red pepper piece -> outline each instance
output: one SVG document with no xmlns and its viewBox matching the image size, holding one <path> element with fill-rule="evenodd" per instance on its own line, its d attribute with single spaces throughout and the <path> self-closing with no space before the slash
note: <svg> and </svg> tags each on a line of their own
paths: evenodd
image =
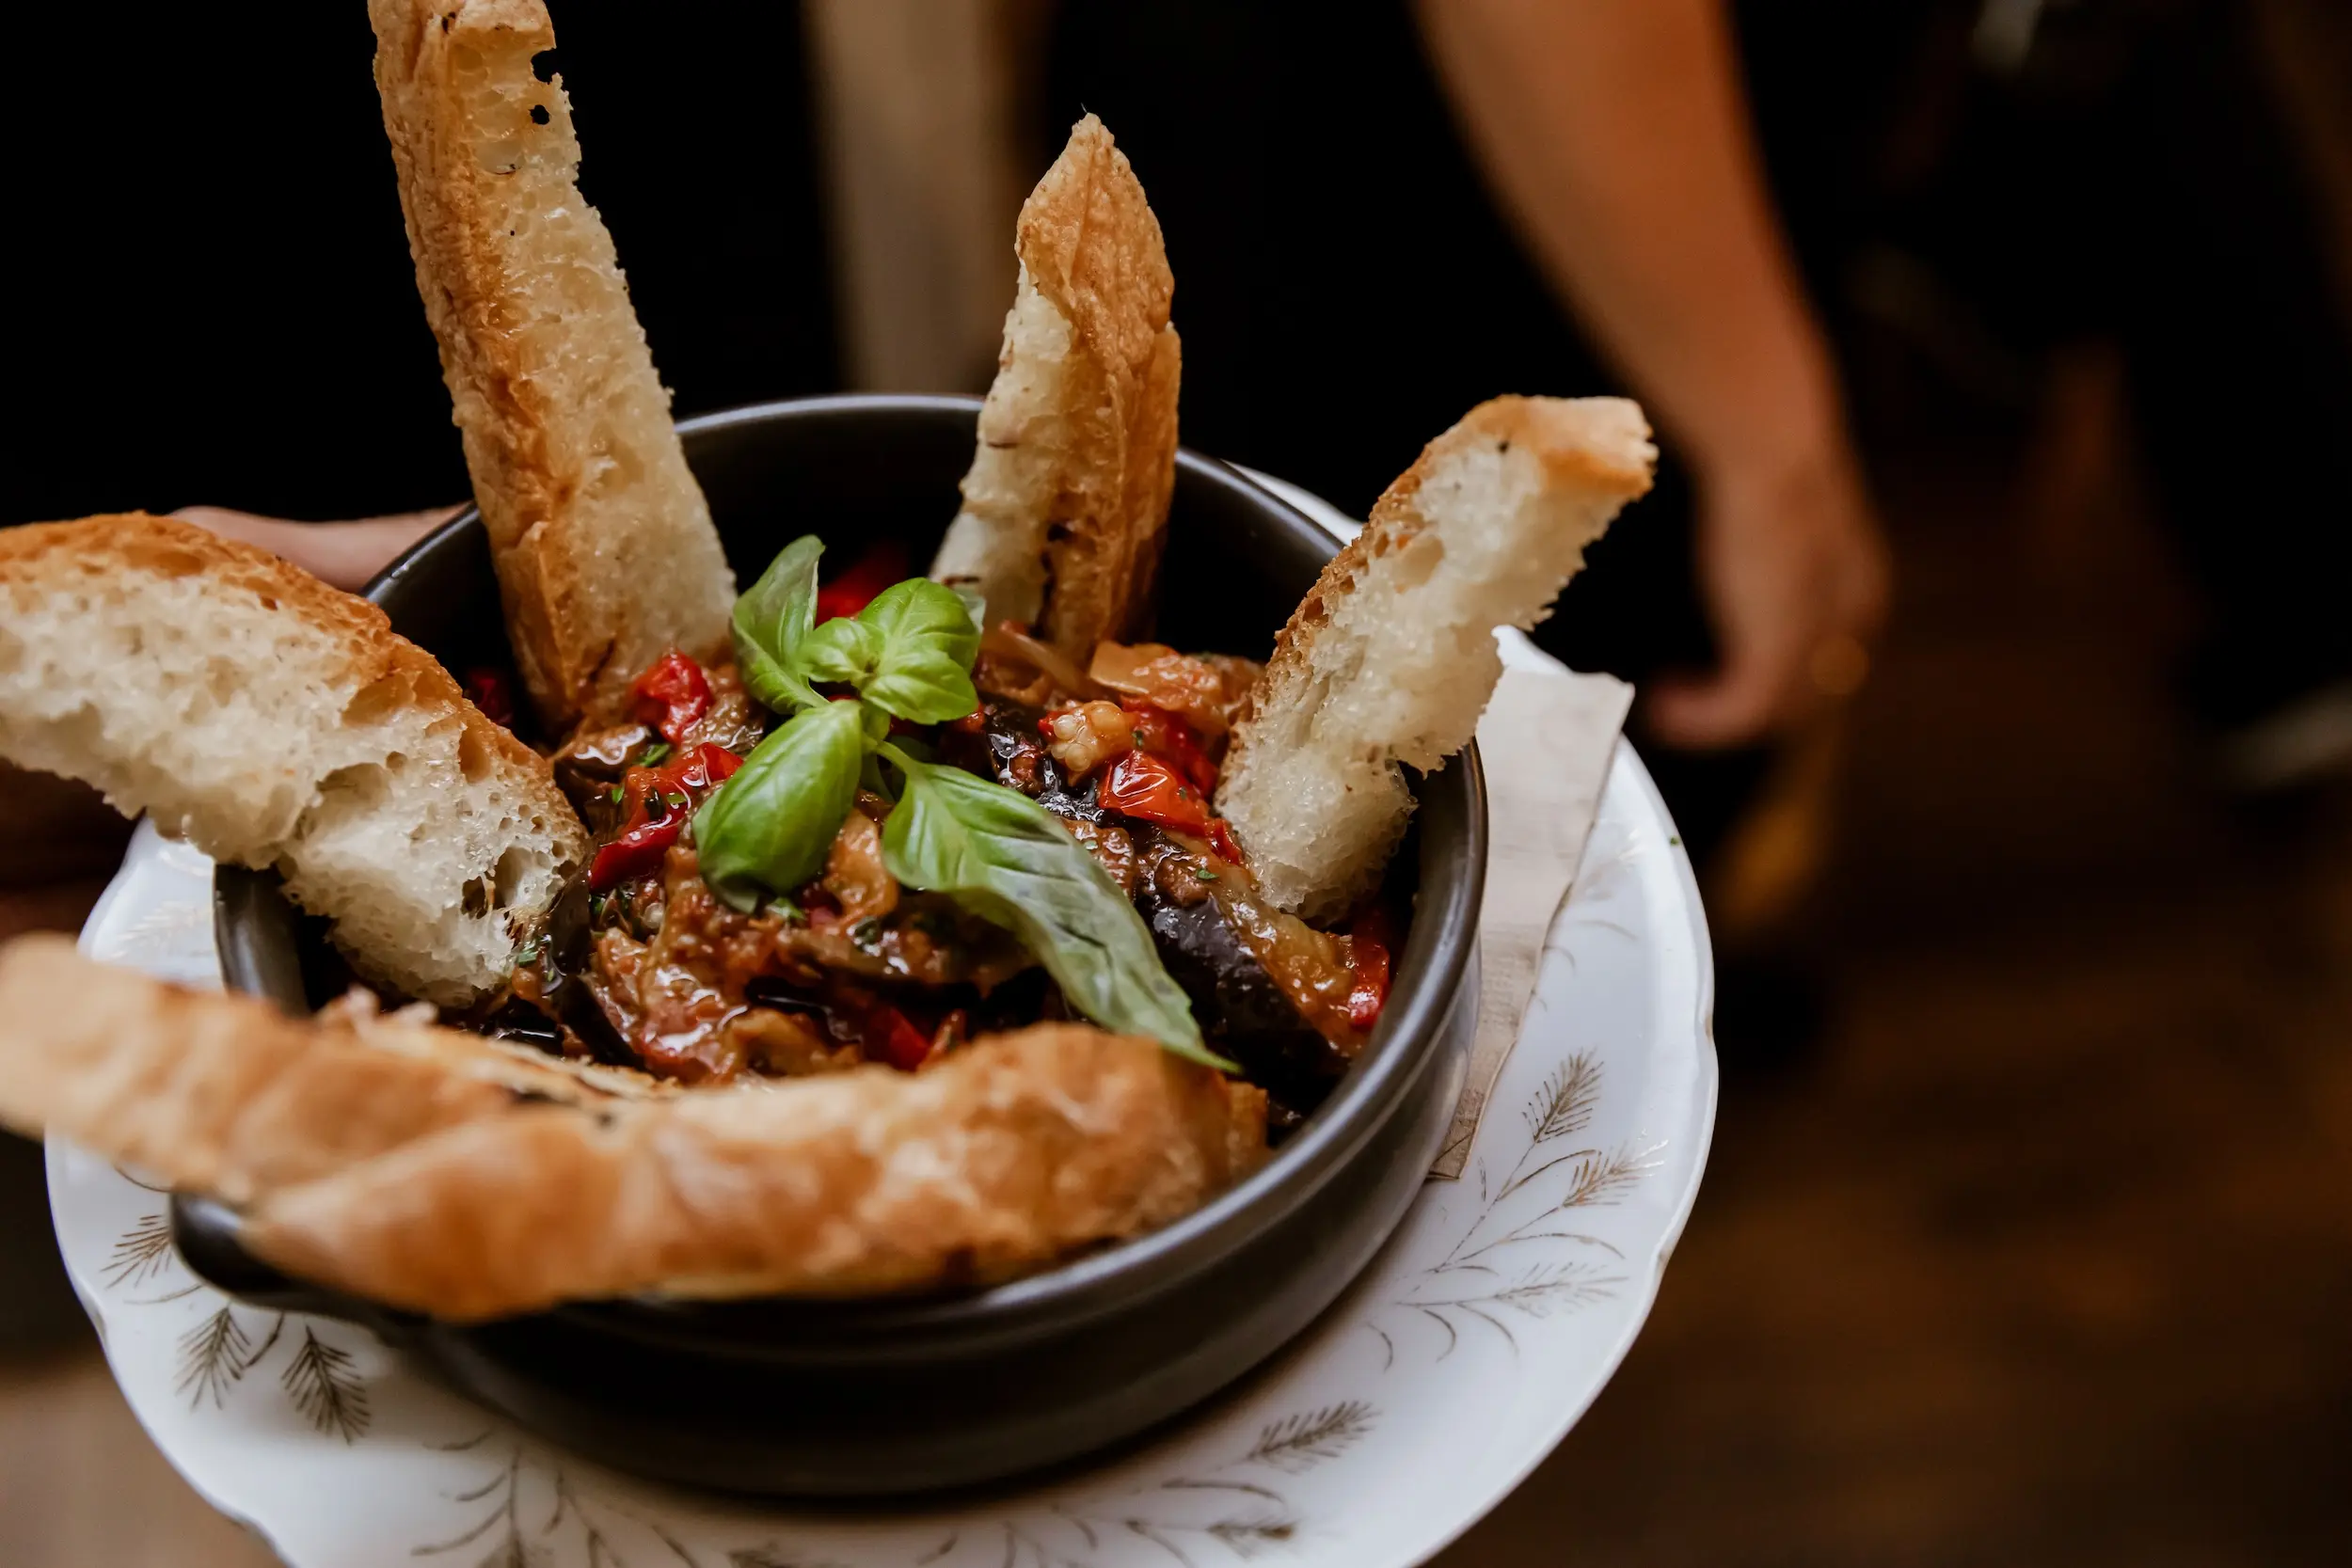
<svg viewBox="0 0 2352 1568">
<path fill-rule="evenodd" d="M 511 688 L 505 674 L 497 669 L 476 668 L 469 671 L 462 681 L 466 695 L 484 715 L 502 726 L 512 729 L 515 714 Z"/>
<path fill-rule="evenodd" d="M 861 557 L 818 589 L 816 611 L 817 621 L 857 615 L 879 593 L 908 577 L 906 550 L 897 540 L 884 540 L 869 547 Z"/>
<path fill-rule="evenodd" d="M 1391 987 L 1392 927 L 1382 906 L 1374 903 L 1359 912 L 1349 927 L 1349 956 L 1351 985 L 1347 1001 L 1347 1016 L 1352 1026 L 1359 1031 L 1369 1031 L 1377 1023 Z"/>
<path fill-rule="evenodd" d="M 1209 817 L 1206 799 L 1184 776 L 1167 763 L 1146 752 L 1131 751 L 1119 757 L 1104 778 L 1097 800 L 1105 809 L 1195 834 L 1206 832 Z"/>
<path fill-rule="evenodd" d="M 622 882 L 658 871 L 669 847 L 675 841 L 684 824 L 683 813 L 669 820 L 642 824 L 627 831 L 599 847 L 591 864 L 590 886 L 593 891 L 603 892 Z"/>
<path fill-rule="evenodd" d="M 900 1070 L 911 1072 L 921 1067 L 931 1052 L 933 1039 L 916 1028 L 905 1014 L 887 1002 L 876 1002 L 866 1015 L 865 1035 L 869 1049 L 879 1048 L 882 1058 Z"/>
<path fill-rule="evenodd" d="M 686 730 L 707 712 L 713 700 L 709 684 L 700 665 L 680 651 L 671 650 L 636 679 L 630 690 L 638 721 L 653 725 L 674 744 L 682 746 Z"/>
<path fill-rule="evenodd" d="M 716 744 L 703 743 L 665 768 L 631 768 L 624 777 L 623 789 L 629 810 L 621 832 L 597 849 L 590 869 L 590 887 L 602 892 L 620 882 L 658 871 L 668 847 L 677 840 L 698 798 L 739 769 L 743 759 Z"/>
<path fill-rule="evenodd" d="M 1131 717 L 1138 743 L 1146 751 L 1176 767 L 1203 796 L 1214 794 L 1219 770 L 1200 744 L 1193 731 L 1181 718 L 1146 700 L 1129 697 L 1120 699 L 1120 707 Z"/>
<path fill-rule="evenodd" d="M 681 781 L 694 787 L 707 787 L 723 782 L 733 775 L 742 765 L 743 759 L 730 751 L 712 743 L 704 743 L 695 748 L 694 758 L 699 767 L 699 778 L 691 772 Z"/>
<path fill-rule="evenodd" d="M 1237 865 L 1242 864 L 1243 857 L 1225 819 L 1213 817 L 1207 825 L 1206 835 L 1215 852 L 1230 863 Z"/>
</svg>

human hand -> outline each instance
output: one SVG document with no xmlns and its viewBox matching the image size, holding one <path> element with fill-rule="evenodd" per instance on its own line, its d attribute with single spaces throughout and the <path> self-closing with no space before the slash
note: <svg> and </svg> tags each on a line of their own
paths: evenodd
<svg viewBox="0 0 2352 1568">
<path fill-rule="evenodd" d="M 0 815 L 17 830 L 17 848 L 0 869 L 0 940 L 31 930 L 77 930 L 119 861 L 130 827 L 87 785 L 0 763 Z M 188 507 L 173 515 L 211 531 L 265 548 L 337 587 L 355 591 L 418 539 L 462 510 L 455 507 L 343 522 L 306 524 L 215 507 Z"/>
<path fill-rule="evenodd" d="M 407 547 L 463 510 L 455 506 L 339 522 L 303 523 L 219 507 L 189 505 L 171 514 L 218 535 L 255 545 L 300 567 L 335 587 L 356 592 Z"/>
<path fill-rule="evenodd" d="M 1868 649 L 1883 620 L 1891 578 L 1885 543 L 1852 458 L 1841 442 L 1828 442 L 1800 457 L 1701 473 L 1696 547 L 1699 585 L 1721 654 L 1714 674 L 1668 677 L 1647 693 L 1646 722 L 1658 738 L 1669 746 L 1701 751 L 1744 745 L 1795 725 L 1826 702 L 1851 695 L 1867 675 Z"/>
</svg>

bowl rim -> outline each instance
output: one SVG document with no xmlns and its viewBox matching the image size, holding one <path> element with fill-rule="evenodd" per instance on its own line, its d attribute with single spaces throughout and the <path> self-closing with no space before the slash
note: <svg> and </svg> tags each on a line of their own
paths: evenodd
<svg viewBox="0 0 2352 1568">
<path fill-rule="evenodd" d="M 830 1331 L 851 1330 L 849 1338 L 896 1339 L 913 1328 L 952 1331 L 960 1344 L 974 1337 L 1018 1340 L 1096 1318 L 1208 1266 L 1245 1238 L 1270 1228 L 1312 1198 L 1402 1105 L 1403 1096 L 1423 1073 L 1456 1006 L 1475 950 L 1487 857 L 1487 800 L 1475 739 L 1443 767 L 1458 768 L 1466 795 L 1461 872 L 1432 901 L 1421 888 L 1406 947 L 1434 943 L 1421 985 L 1385 1014 L 1367 1050 L 1325 1101 L 1260 1169 L 1187 1214 L 1151 1231 L 1020 1278 L 970 1291 L 928 1296 L 747 1297 L 732 1300 L 637 1297 L 562 1304 L 541 1313 L 661 1342 L 709 1345 L 714 1315 L 730 1319 L 730 1339 L 758 1340 L 747 1310 L 803 1323 L 821 1316 Z M 677 420 L 680 437 L 797 419 L 856 415 L 977 415 L 981 398 L 943 394 L 850 393 L 764 401 Z M 1231 465 L 1180 445 L 1179 472 L 1234 495 L 1323 546 L 1336 546 L 1329 533 L 1279 495 Z M 436 548 L 482 522 L 478 506 L 471 504 L 418 540 L 366 585 L 360 595 L 380 606 Z M 228 923 L 216 883 L 215 912 Z"/>
</svg>

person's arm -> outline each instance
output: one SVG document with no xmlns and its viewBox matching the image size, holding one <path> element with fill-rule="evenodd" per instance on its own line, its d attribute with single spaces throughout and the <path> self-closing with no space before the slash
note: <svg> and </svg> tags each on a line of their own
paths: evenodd
<svg viewBox="0 0 2352 1568">
<path fill-rule="evenodd" d="M 1690 746 L 1740 744 L 1800 715 L 1818 696 L 1858 680 L 1863 642 L 1877 627 L 1886 594 L 1885 553 L 1848 443 L 1835 374 L 1765 191 L 1722 0 L 1419 0 L 1422 30 L 1469 139 L 1536 258 L 1693 466 L 1699 495 L 1699 569 L 1724 656 L 1712 679 L 1662 682 L 1650 693 L 1649 723 L 1663 740 Z"/>
</svg>

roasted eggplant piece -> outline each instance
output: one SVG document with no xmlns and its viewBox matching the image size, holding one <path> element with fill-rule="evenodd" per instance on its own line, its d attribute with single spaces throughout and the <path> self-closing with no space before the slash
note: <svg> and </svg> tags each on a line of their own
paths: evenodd
<svg viewBox="0 0 2352 1568">
<path fill-rule="evenodd" d="M 1115 817 L 1097 803 L 1097 785 L 1091 780 L 1073 788 L 1038 736 L 1038 710 L 995 700 L 985 705 L 977 734 L 959 737 L 969 750 L 960 758 L 1010 787 L 1021 790 L 1067 821 L 1135 902 L 1153 934 L 1168 974 L 1191 999 L 1211 1049 L 1240 1064 L 1248 1077 L 1299 1117 L 1317 1106 L 1349 1066 L 1350 1058 L 1316 1030 L 1235 928 L 1225 901 L 1213 895 L 1221 864 L 1200 848 L 1151 824 Z"/>
<path fill-rule="evenodd" d="M 1279 1102 L 1303 1114 L 1318 1106 L 1349 1066 L 1348 1059 L 1314 1030 L 1231 926 L 1224 905 L 1213 897 L 1182 906 L 1152 886 L 1136 901 L 1155 938 L 1165 969 L 1193 1001 L 1210 1048 L 1242 1066 L 1246 1075 Z"/>
</svg>

